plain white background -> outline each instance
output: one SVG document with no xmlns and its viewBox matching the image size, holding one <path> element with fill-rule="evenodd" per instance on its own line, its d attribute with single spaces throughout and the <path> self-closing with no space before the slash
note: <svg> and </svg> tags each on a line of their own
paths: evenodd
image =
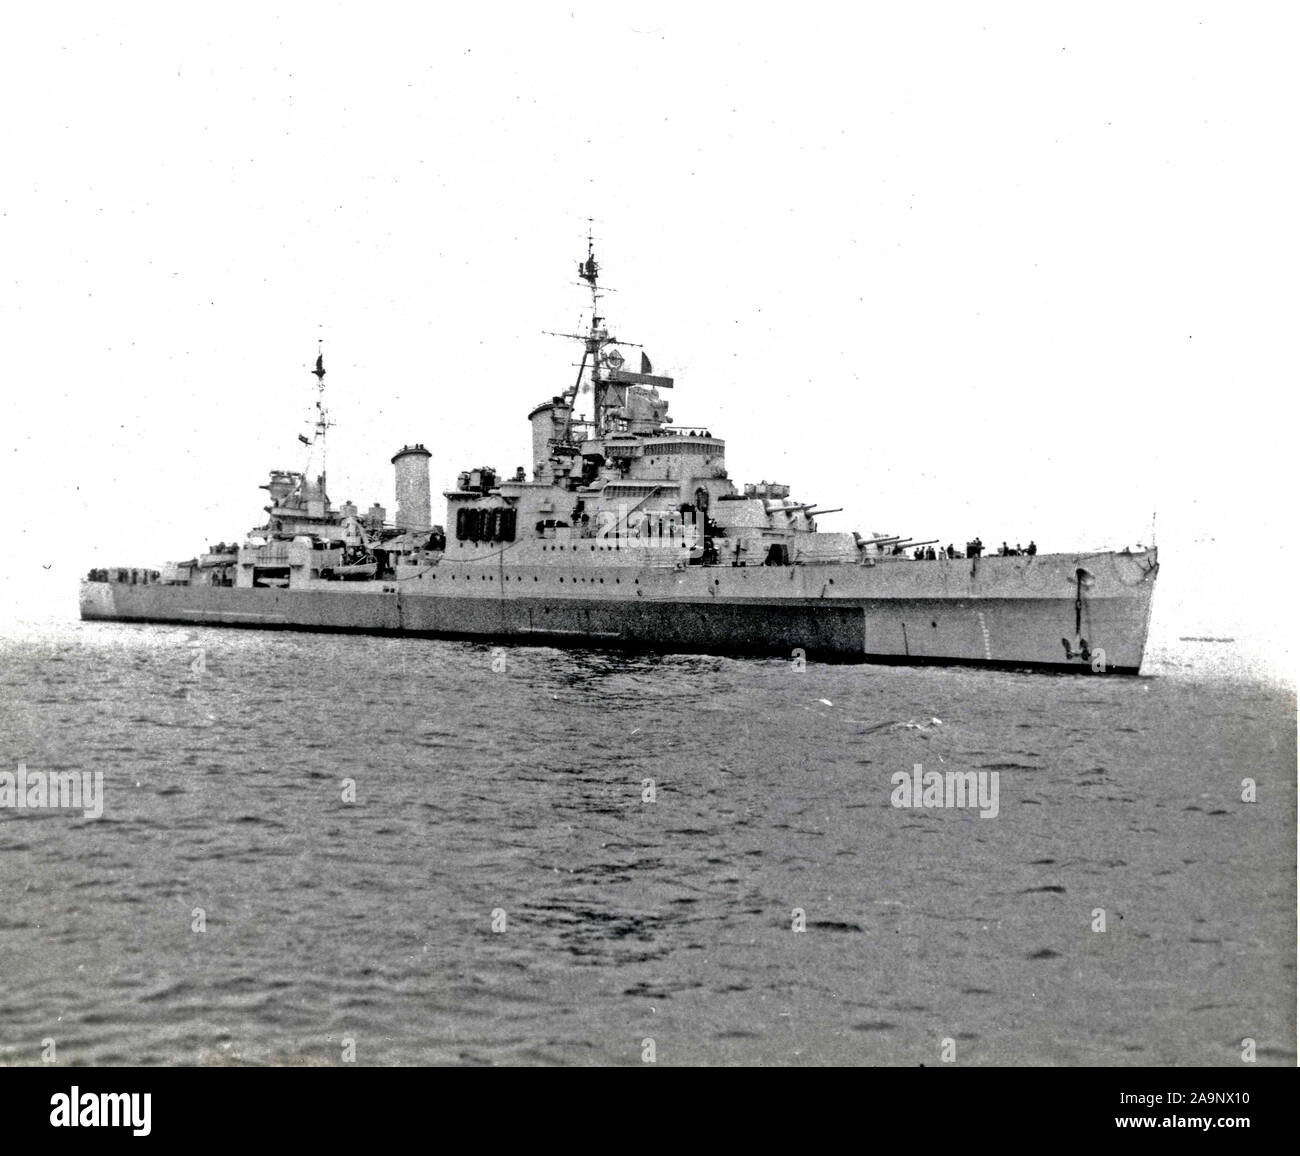
<svg viewBox="0 0 1300 1156">
<path fill-rule="evenodd" d="M 847 508 L 821 525 L 955 541 L 1036 541 L 1047 552 L 1149 541 L 1153 511 L 1163 558 L 1156 621 L 1165 633 L 1247 632 L 1281 660 L 1294 618 L 1293 488 L 1296 290 L 1295 19 L 1289 6 L 1216 4 L 623 4 L 6 6 L 0 21 L 0 372 L 5 380 L 0 475 L 8 516 L 0 601 L 12 619 L 75 616 L 76 581 L 90 565 L 154 565 L 242 535 L 260 519 L 266 470 L 299 467 L 315 382 L 308 371 L 323 336 L 332 410 L 331 497 L 393 506 L 390 454 L 416 439 L 430 446 L 435 489 L 476 464 L 508 471 L 528 461 L 527 409 L 569 384 L 574 349 L 541 331 L 578 326 L 584 301 L 573 274 L 593 216 L 614 332 L 645 345 L 657 371 L 676 376 L 672 418 L 725 436 L 733 479 L 788 481 L 802 499 Z"/>
</svg>

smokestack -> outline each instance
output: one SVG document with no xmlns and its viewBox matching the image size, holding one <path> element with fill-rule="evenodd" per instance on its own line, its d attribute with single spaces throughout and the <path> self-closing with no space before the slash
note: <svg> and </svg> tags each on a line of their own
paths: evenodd
<svg viewBox="0 0 1300 1156">
<path fill-rule="evenodd" d="M 533 481 L 543 481 L 549 484 L 553 479 L 554 470 L 552 459 L 555 441 L 563 435 L 566 423 L 572 411 L 558 396 L 536 407 L 528 415 L 532 426 L 533 456 Z"/>
<path fill-rule="evenodd" d="M 395 521 L 397 528 L 404 531 L 427 532 L 432 528 L 429 470 L 430 453 L 420 442 L 402 448 L 391 460 L 395 469 L 396 502 L 397 506 Z"/>
</svg>

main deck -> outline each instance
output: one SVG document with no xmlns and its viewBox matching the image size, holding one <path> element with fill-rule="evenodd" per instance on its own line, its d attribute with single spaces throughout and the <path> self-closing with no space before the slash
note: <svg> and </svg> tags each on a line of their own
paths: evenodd
<svg viewBox="0 0 1300 1156">
<path fill-rule="evenodd" d="M 512 564 L 505 549 L 488 558 L 447 558 L 390 579 L 352 582 L 307 579 L 291 589 L 98 581 L 82 583 L 82 618 L 282 629 L 362 632 L 629 647 L 641 649 L 818 657 L 843 661 L 959 663 L 1137 674 L 1145 645 L 1156 566 L 1156 552 L 882 561 L 874 565 L 760 567 L 612 565 L 593 550 L 572 550 L 534 563 Z"/>
</svg>

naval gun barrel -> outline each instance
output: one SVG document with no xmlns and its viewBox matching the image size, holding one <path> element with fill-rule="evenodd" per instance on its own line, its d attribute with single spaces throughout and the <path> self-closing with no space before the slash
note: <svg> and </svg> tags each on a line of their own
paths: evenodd
<svg viewBox="0 0 1300 1156">
<path fill-rule="evenodd" d="M 771 508 L 770 513 L 782 512 L 792 514 L 801 512 L 810 517 L 820 514 L 825 514 L 841 512 L 843 508 L 825 509 L 819 509 L 815 503 L 807 503 L 787 504 Z"/>
<path fill-rule="evenodd" d="M 891 544 L 899 548 L 908 547 L 923 547 L 929 545 L 937 544 L 939 540 L 932 540 L 923 542 L 919 542 L 913 539 L 908 538 L 906 539 L 892 539 L 882 544 Z"/>
</svg>

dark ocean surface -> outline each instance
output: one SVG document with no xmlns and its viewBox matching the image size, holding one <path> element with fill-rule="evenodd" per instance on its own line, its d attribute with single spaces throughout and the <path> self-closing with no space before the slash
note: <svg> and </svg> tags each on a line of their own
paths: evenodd
<svg viewBox="0 0 1300 1156">
<path fill-rule="evenodd" d="M 1238 1065 L 1248 1036 L 1262 1065 L 1296 1063 L 1296 736 L 1294 692 L 1234 660 L 1232 643 L 1179 642 L 1149 656 L 1149 677 L 1069 677 L 960 669 L 829 666 L 691 656 L 654 657 L 366 637 L 71 623 L 0 635 L 0 771 L 103 771 L 104 815 L 0 808 L 0 1063 L 39 1064 L 47 1038 L 67 1064 L 339 1063 L 350 1038 L 358 1064 L 639 1064 L 649 1038 L 659 1064 L 938 1064 L 947 1038 L 959 1064 Z M 1000 814 L 891 807 L 892 775 L 918 763 L 928 770 L 997 770 Z M 1241 801 L 1245 777 L 1257 781 L 1258 802 Z"/>
</svg>

